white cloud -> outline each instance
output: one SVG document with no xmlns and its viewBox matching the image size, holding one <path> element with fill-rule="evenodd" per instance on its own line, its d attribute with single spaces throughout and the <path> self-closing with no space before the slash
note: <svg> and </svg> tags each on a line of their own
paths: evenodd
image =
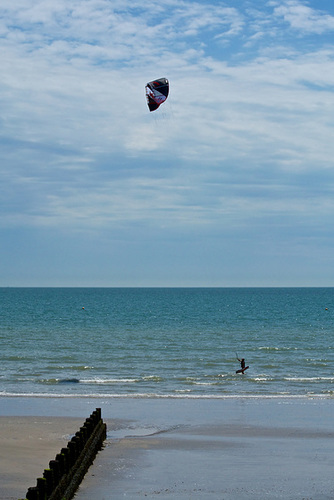
<svg viewBox="0 0 334 500">
<path fill-rule="evenodd" d="M 334 16 L 327 14 L 326 13 L 310 7 L 304 3 L 297 0 L 288 0 L 279 5 L 277 1 L 272 3 L 275 5 L 274 14 L 278 17 L 282 17 L 293 28 L 302 32 L 321 34 L 330 31 L 334 31 Z"/>
<path fill-rule="evenodd" d="M 264 10 L 254 3 L 253 9 L 231 8 L 222 4 L 180 1 L 110 2 L 105 0 L 20 2 L 16 0 L 1 8 L 4 20 L 0 29 L 1 70 L 0 79 L 0 136 L 2 148 L 1 171 L 2 201 L 1 224 L 69 228 L 76 230 L 111 230 L 139 224 L 147 228 L 167 228 L 188 232 L 218 227 L 223 231 L 257 224 L 265 226 L 282 216 L 283 225 L 304 224 L 313 213 L 323 220 L 333 211 L 332 192 L 320 189 L 311 203 L 309 194 L 314 182 L 299 192 L 297 178 L 324 176 L 329 184 L 333 153 L 332 133 L 334 110 L 334 51 L 322 35 L 330 29 L 332 17 L 297 2 L 271 2 Z M 167 76 L 171 83 L 170 97 L 157 113 L 148 113 L 143 86 L 149 79 Z M 299 33 L 316 33 L 320 35 L 303 47 L 296 42 L 289 27 L 298 28 Z"/>
</svg>

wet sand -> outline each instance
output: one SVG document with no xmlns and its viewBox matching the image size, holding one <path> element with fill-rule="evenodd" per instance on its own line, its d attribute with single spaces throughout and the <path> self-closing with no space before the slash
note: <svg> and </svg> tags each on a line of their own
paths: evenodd
<svg viewBox="0 0 334 500">
<path fill-rule="evenodd" d="M 34 486 L 36 479 L 95 407 L 102 407 L 102 415 L 108 426 L 108 436 L 104 447 L 89 470 L 75 497 L 79 500 L 158 498 L 183 500 L 192 498 L 233 500 L 237 499 L 304 499 L 325 500 L 334 498 L 333 468 L 334 464 L 334 424 L 333 420 L 334 400 L 282 399 L 217 400 L 155 399 L 126 398 L 117 400 L 60 400 L 55 399 L 31 401 L 7 400 L 7 412 L 22 413 L 14 418 L 8 415 L 0 418 L 0 499 L 23 498 L 29 486 Z M 39 411 L 39 417 L 32 416 L 31 411 Z"/>
<path fill-rule="evenodd" d="M 114 441 L 109 439 L 105 449 L 97 458 L 94 465 L 89 471 L 76 496 L 77 500 L 120 498 L 134 499 L 143 498 L 152 498 L 185 500 L 190 498 L 235 500 L 288 499 L 334 499 L 333 473 L 334 453 L 334 432 L 308 430 L 298 426 L 281 428 L 235 425 L 231 424 L 190 426 L 149 436 L 129 437 Z"/>
<path fill-rule="evenodd" d="M 36 478 L 42 476 L 44 469 L 48 467 L 49 462 L 66 445 L 70 435 L 75 433 L 82 424 L 81 420 L 74 418 L 26 417 L 0 417 L 0 499 L 12 499 L 25 498 L 26 493 L 29 486 L 36 486 Z"/>
</svg>

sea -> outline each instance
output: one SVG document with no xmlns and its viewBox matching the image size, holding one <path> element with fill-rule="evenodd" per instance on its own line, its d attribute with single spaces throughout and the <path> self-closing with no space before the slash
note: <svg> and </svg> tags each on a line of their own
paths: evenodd
<svg viewBox="0 0 334 500">
<path fill-rule="evenodd" d="M 0 396 L 120 398 L 248 398 L 264 397 L 334 398 L 334 288 L 0 288 Z M 243 374 L 237 374 L 240 364 L 237 358 L 244 358 L 249 369 Z"/>
</svg>

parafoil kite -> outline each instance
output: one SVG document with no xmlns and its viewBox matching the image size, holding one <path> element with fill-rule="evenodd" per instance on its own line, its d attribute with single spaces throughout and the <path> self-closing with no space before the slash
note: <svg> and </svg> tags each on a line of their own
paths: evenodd
<svg viewBox="0 0 334 500">
<path fill-rule="evenodd" d="M 165 78 L 161 78 L 154 81 L 147 83 L 145 87 L 146 93 L 147 102 L 150 112 L 155 110 L 167 99 L 169 92 L 169 81 Z"/>
</svg>

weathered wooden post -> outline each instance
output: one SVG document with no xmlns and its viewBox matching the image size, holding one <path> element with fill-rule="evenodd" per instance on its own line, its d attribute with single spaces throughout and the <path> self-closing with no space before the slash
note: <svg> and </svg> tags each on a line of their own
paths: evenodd
<svg viewBox="0 0 334 500">
<path fill-rule="evenodd" d="M 65 468 L 65 458 L 63 454 L 60 453 L 56 455 L 55 459 L 58 463 L 59 464 L 59 468 L 60 478 L 64 475 L 66 471 Z"/>
<path fill-rule="evenodd" d="M 70 452 L 71 461 L 71 465 L 73 466 L 76 460 L 77 456 L 76 443 L 72 441 L 69 441 L 67 446 Z"/>
<path fill-rule="evenodd" d="M 43 476 L 46 480 L 47 495 L 49 496 L 53 490 L 54 488 L 54 473 L 52 469 L 45 469 L 43 475 Z"/>
<path fill-rule="evenodd" d="M 41 477 L 39 478 L 37 478 L 37 487 L 39 491 L 39 500 L 47 500 L 47 486 L 46 479 Z"/>
<path fill-rule="evenodd" d="M 40 500 L 39 493 L 39 491 L 37 487 L 29 487 L 26 496 L 27 500 Z"/>
<path fill-rule="evenodd" d="M 71 467 L 70 458 L 70 452 L 69 448 L 66 447 L 61 449 L 61 454 L 63 455 L 64 459 L 64 468 L 66 474 L 70 469 Z"/>
<path fill-rule="evenodd" d="M 60 474 L 60 469 L 59 462 L 56 460 L 52 460 L 49 462 L 49 466 L 52 471 L 53 469 L 54 475 L 54 486 L 56 486 L 59 482 L 61 477 Z"/>
</svg>

